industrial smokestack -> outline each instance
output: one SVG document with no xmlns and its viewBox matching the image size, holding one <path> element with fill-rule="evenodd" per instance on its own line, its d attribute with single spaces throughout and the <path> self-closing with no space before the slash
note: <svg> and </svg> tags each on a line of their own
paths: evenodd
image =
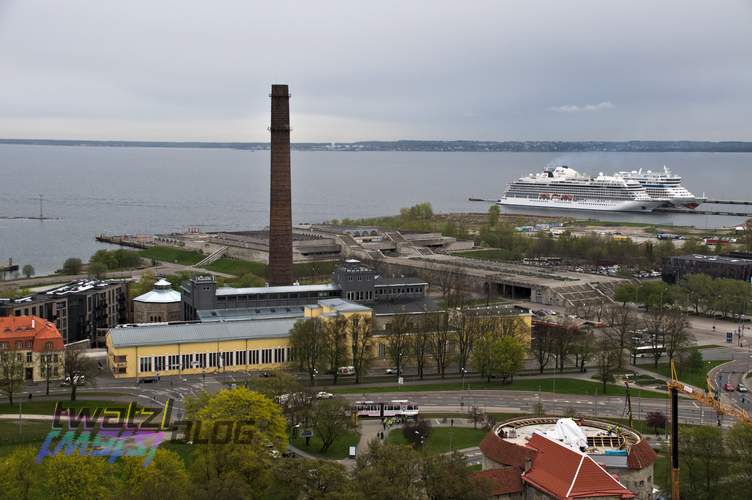
<svg viewBox="0 0 752 500">
<path fill-rule="evenodd" d="M 274 85 L 271 90 L 271 171 L 269 255 L 268 282 L 272 286 L 293 284 L 292 263 L 291 177 L 290 164 L 289 90 L 287 85 Z"/>
</svg>

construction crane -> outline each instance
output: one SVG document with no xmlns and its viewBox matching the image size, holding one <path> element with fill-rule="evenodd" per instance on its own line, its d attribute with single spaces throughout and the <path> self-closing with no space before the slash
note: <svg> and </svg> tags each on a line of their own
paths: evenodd
<svg viewBox="0 0 752 500">
<path fill-rule="evenodd" d="M 671 377 L 667 382 L 671 400 L 671 458 L 672 500 L 680 500 L 679 467 L 679 456 L 678 409 L 678 394 L 682 393 L 697 402 L 715 409 L 719 417 L 719 426 L 721 415 L 730 416 L 752 427 L 752 417 L 744 410 L 722 402 L 718 391 L 713 391 L 710 379 L 706 377 L 707 391 L 700 391 L 679 381 L 674 360 L 671 360 Z"/>
</svg>

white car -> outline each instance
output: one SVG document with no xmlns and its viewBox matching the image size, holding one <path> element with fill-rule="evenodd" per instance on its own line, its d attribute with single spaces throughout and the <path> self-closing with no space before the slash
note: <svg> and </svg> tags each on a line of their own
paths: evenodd
<svg viewBox="0 0 752 500">
<path fill-rule="evenodd" d="M 397 368 L 387 368 L 385 371 L 386 374 L 399 374 L 399 372 Z"/>
<path fill-rule="evenodd" d="M 73 384 L 77 386 L 82 385 L 85 383 L 85 376 L 83 375 L 74 375 L 73 380 Z M 70 376 L 66 376 L 64 381 L 60 385 L 65 386 L 71 385 L 71 380 Z"/>
<path fill-rule="evenodd" d="M 331 393 L 323 391 L 316 393 L 316 398 L 319 399 L 331 399 L 335 396 Z"/>
</svg>

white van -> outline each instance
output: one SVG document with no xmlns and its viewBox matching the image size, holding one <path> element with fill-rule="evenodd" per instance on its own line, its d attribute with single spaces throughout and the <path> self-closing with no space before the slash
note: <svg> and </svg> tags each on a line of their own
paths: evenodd
<svg viewBox="0 0 752 500">
<path fill-rule="evenodd" d="M 337 374 L 341 376 L 348 376 L 355 375 L 356 371 L 354 366 L 342 366 L 344 367 L 339 367 L 337 370 Z"/>
</svg>

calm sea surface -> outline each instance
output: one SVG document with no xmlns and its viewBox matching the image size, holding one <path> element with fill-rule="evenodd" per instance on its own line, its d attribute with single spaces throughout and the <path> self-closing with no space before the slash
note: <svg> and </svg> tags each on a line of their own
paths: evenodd
<svg viewBox="0 0 752 500">
<path fill-rule="evenodd" d="M 96 233 L 145 233 L 179 231 L 195 225 L 205 230 L 263 228 L 268 219 L 269 152 L 211 149 L 115 148 L 0 145 L 0 216 L 36 216 L 39 212 L 39 194 L 44 196 L 45 215 L 61 220 L 0 220 L 0 262 L 11 257 L 20 264 L 32 263 L 38 274 L 54 271 L 70 255 L 85 259 L 102 246 L 93 240 Z M 498 198 L 509 181 L 550 164 L 563 163 L 592 174 L 623 169 L 661 169 L 665 164 L 684 177 L 684 185 L 696 194 L 704 193 L 714 199 L 752 199 L 752 154 L 710 153 L 493 153 L 293 152 L 293 209 L 295 222 L 318 222 L 329 219 L 394 214 L 402 207 L 429 200 L 436 211 L 486 211 L 488 204 L 468 202 L 468 197 Z M 585 213 L 587 217 L 633 221 L 648 220 L 703 227 L 720 227 L 740 224 L 745 217 Z M 752 207 L 739 206 L 732 211 L 752 211 Z"/>
</svg>

